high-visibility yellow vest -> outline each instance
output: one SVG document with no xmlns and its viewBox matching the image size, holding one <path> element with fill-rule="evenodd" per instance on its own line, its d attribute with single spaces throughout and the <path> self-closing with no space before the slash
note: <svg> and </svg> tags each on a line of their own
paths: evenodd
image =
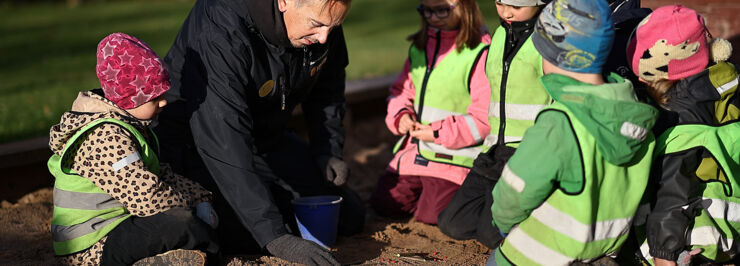
<svg viewBox="0 0 740 266">
<path fill-rule="evenodd" d="M 542 65 L 542 57 L 535 48 L 530 36 L 519 49 L 511 62 L 504 62 L 504 53 L 506 42 L 506 32 L 504 27 L 498 27 L 493 38 L 486 65 L 486 71 L 492 90 L 489 112 L 491 119 L 491 134 L 486 139 L 486 145 L 496 144 L 500 138 L 507 146 L 518 147 L 525 132 L 528 128 L 534 125 L 534 120 L 541 109 L 550 104 L 552 100 L 539 79 L 543 76 Z"/>
<path fill-rule="evenodd" d="M 98 187 L 90 180 L 75 173 L 70 168 L 71 160 L 74 156 L 76 144 L 84 139 L 85 135 L 97 126 L 103 123 L 111 123 L 116 124 L 131 132 L 139 143 L 141 154 L 137 152 L 127 157 L 132 162 L 139 159 L 143 161 L 149 170 L 158 175 L 159 170 L 159 161 L 153 149 L 149 146 L 141 133 L 131 125 L 113 118 L 105 118 L 96 120 L 78 130 L 67 142 L 61 155 L 54 154 L 48 161 L 47 165 L 55 180 L 53 195 L 54 201 L 53 215 L 51 223 L 51 229 L 54 250 L 57 255 L 65 255 L 81 251 L 90 247 L 105 236 L 119 224 L 131 216 L 127 209 L 117 200 Z"/>
</svg>

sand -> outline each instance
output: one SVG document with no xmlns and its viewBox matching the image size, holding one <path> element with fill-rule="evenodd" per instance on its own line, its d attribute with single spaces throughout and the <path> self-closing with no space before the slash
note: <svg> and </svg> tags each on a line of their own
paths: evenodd
<svg viewBox="0 0 740 266">
<path fill-rule="evenodd" d="M 343 265 L 483 265 L 491 252 L 488 248 L 473 240 L 463 241 L 454 240 L 442 234 L 436 226 L 415 222 L 413 218 L 397 220 L 380 217 L 369 211 L 365 229 L 359 234 L 347 237 L 339 237 L 335 247 L 331 249 L 333 253 Z M 44 188 L 25 195 L 16 202 L 0 201 L 0 265 L 53 265 L 54 261 L 50 231 L 50 223 L 52 212 L 52 195 L 51 188 Z M 385 166 L 392 157 L 391 150 L 395 138 L 385 128 L 381 117 L 355 124 L 347 131 L 346 158 L 351 170 L 351 177 L 347 184 L 357 191 L 363 199 L 367 200 L 372 192 L 379 176 L 384 172 Z M 225 258 L 224 262 L 228 265 L 291 265 L 291 263 L 270 255 L 245 255 Z"/>
</svg>

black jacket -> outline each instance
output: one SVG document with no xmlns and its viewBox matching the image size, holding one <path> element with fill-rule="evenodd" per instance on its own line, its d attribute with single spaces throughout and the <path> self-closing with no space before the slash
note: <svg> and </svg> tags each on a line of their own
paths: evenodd
<svg viewBox="0 0 740 266">
<path fill-rule="evenodd" d="M 606 62 L 603 68 L 603 72 L 607 75 L 612 72 L 630 80 L 634 86 L 641 86 L 637 76 L 631 71 L 631 62 L 628 61 L 627 54 L 627 50 L 631 36 L 638 24 L 653 11 L 648 8 L 640 8 L 640 0 L 618 0 L 610 3 L 615 33 L 613 45 Z M 638 91 L 639 96 L 644 96 L 642 91 Z"/>
<path fill-rule="evenodd" d="M 687 244 L 685 235 L 690 224 L 698 211 L 707 206 L 702 206 L 702 182 L 712 182 L 702 180 L 697 175 L 697 171 L 704 158 L 711 158 L 711 154 L 705 148 L 701 147 L 676 153 L 666 154 L 656 159 L 651 172 L 651 180 L 657 188 L 655 192 L 648 190 L 645 195 L 653 197 L 652 202 L 653 207 L 647 221 L 647 235 L 651 256 L 670 260 L 676 260 Z M 721 98 L 712 80 L 719 80 L 736 77 L 738 70 L 731 64 L 722 63 L 712 66 L 712 71 L 706 70 L 693 76 L 683 79 L 667 92 L 669 99 L 667 103 L 659 109 L 661 113 L 656 125 L 653 129 L 655 136 L 659 136 L 668 129 L 676 125 L 695 124 L 717 126 L 739 119 L 730 113 L 717 114 L 715 104 L 719 102 L 721 106 L 740 106 L 740 99 L 737 95 L 737 91 L 727 102 L 720 102 Z M 710 81 L 710 73 L 721 73 L 714 77 Z"/>
<path fill-rule="evenodd" d="M 165 59 L 173 87 L 165 94 L 169 104 L 159 116 L 160 126 L 180 125 L 181 130 L 157 130 L 170 135 L 158 136 L 168 145 L 191 147 L 196 151 L 224 197 L 235 211 L 240 220 L 262 247 L 275 238 L 286 233 L 281 215 L 272 199 L 266 180 L 255 173 L 255 158 L 273 149 L 281 137 L 295 107 L 301 104 L 309 129 L 312 154 L 342 157 L 344 129 L 341 123 L 345 110 L 344 86 L 345 82 L 345 68 L 348 63 L 346 45 L 341 27 L 335 28 L 328 37 L 325 44 L 315 44 L 305 48 L 293 48 L 288 39 L 282 14 L 277 7 L 277 1 L 198 0 L 190 12 Z M 182 139 L 179 143 L 167 140 Z"/>
</svg>

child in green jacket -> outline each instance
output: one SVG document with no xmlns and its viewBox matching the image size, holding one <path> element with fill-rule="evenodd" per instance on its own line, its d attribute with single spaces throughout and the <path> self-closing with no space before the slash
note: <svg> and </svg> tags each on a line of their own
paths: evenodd
<svg viewBox="0 0 740 266">
<path fill-rule="evenodd" d="M 507 236 L 489 260 L 489 264 L 509 264 L 528 265 L 533 264 L 564 265 L 576 262 L 587 262 L 614 255 L 626 239 L 634 215 L 647 184 L 655 139 L 650 131 L 657 117 L 657 110 L 649 105 L 637 102 L 631 82 L 615 74 L 605 77 L 600 73 L 611 49 L 614 33 L 608 2 L 601 0 L 556 0 L 545 7 L 538 19 L 533 37 L 534 45 L 542 56 L 544 76 L 540 79 L 555 103 L 540 112 L 533 127 L 527 130 L 521 144 L 504 168 L 501 179 L 493 190 L 493 223 Z"/>
</svg>

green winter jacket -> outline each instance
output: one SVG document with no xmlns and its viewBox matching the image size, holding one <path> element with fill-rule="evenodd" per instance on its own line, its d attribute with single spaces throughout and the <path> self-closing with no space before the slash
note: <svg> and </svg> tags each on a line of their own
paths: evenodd
<svg viewBox="0 0 740 266">
<path fill-rule="evenodd" d="M 542 82 L 556 103 L 540 112 L 534 126 L 525 133 L 524 140 L 507 164 L 502 175 L 502 182 L 498 182 L 493 191 L 494 202 L 492 209 L 494 223 L 502 232 L 509 233 L 496 255 L 497 262 L 503 264 L 565 264 L 575 261 L 585 261 L 616 252 L 625 239 L 632 219 L 646 186 L 654 145 L 654 137 L 650 131 L 657 118 L 657 109 L 637 101 L 630 82 L 614 74 L 609 77 L 609 83 L 600 85 L 585 84 L 563 75 L 551 74 L 543 77 Z"/>
</svg>

